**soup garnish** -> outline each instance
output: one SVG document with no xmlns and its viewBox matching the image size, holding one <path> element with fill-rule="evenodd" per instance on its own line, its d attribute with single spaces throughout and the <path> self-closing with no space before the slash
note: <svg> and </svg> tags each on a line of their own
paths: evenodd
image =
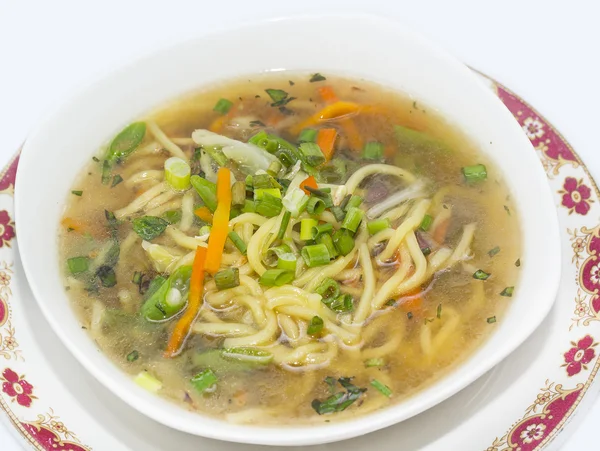
<svg viewBox="0 0 600 451">
<path fill-rule="evenodd" d="M 72 188 L 60 228 L 61 258 L 69 297 L 78 316 L 100 348 L 141 386 L 175 401 L 192 410 L 241 422 L 263 424 L 300 423 L 339 420 L 386 407 L 418 392 L 466 358 L 494 329 L 514 292 L 518 275 L 520 244 L 518 220 L 499 172 L 477 148 L 449 123 L 405 96 L 367 82 L 320 74 L 279 73 L 226 83 L 173 102 L 127 126 L 91 160 Z"/>
</svg>

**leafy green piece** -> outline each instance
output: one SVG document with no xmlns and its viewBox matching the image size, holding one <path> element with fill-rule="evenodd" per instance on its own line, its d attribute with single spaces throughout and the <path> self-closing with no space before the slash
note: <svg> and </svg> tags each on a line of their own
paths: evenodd
<svg viewBox="0 0 600 451">
<path fill-rule="evenodd" d="M 273 101 L 270 106 L 277 107 L 283 106 L 287 104 L 291 101 L 295 99 L 295 97 L 288 97 L 288 93 L 280 89 L 266 89 L 265 91 L 270 97 Z"/>
<path fill-rule="evenodd" d="M 172 225 L 180 222 L 182 214 L 180 210 L 168 210 L 160 217 Z"/>
<path fill-rule="evenodd" d="M 136 350 L 134 350 L 128 354 L 126 358 L 129 363 L 136 361 L 139 357 L 139 352 Z"/>
<path fill-rule="evenodd" d="M 500 294 L 501 296 L 508 297 L 512 297 L 514 290 L 514 286 L 512 286 L 504 288 Z"/>
<path fill-rule="evenodd" d="M 490 276 L 491 274 L 485 272 L 485 271 L 479 269 L 473 274 L 473 278 L 477 279 L 478 280 L 487 280 Z"/>
<path fill-rule="evenodd" d="M 125 128 L 114 138 L 109 147 L 106 158 L 110 165 L 124 159 L 134 152 L 144 138 L 146 131 L 146 123 L 142 122 L 134 122 Z"/>
<path fill-rule="evenodd" d="M 121 175 L 118 174 L 114 176 L 113 177 L 111 184 L 111 188 L 115 187 L 123 181 L 123 179 Z"/>
<path fill-rule="evenodd" d="M 340 392 L 333 394 L 323 401 L 316 399 L 312 401 L 311 405 L 316 412 L 320 415 L 343 411 L 357 400 L 368 389 L 357 387 L 350 382 L 352 378 L 343 377 L 338 379 L 338 381 L 346 390 L 346 392 Z M 325 382 L 330 385 L 330 389 L 333 389 L 330 378 L 326 378 Z"/>
<path fill-rule="evenodd" d="M 167 221 L 161 218 L 152 216 L 142 216 L 144 217 L 137 218 L 133 220 L 133 230 L 143 239 L 149 241 L 161 235 L 169 224 Z"/>
<path fill-rule="evenodd" d="M 379 391 L 380 393 L 389 398 L 392 394 L 392 390 L 387 386 L 381 382 L 376 379 L 375 379 L 371 381 L 371 385 Z"/>
<path fill-rule="evenodd" d="M 81 190 L 74 190 L 70 192 L 73 193 L 71 194 L 81 197 L 83 193 L 83 191 Z"/>
<path fill-rule="evenodd" d="M 315 73 L 314 75 L 313 73 L 309 81 L 309 82 L 314 83 L 312 82 L 317 82 L 326 80 L 326 77 L 319 73 Z"/>
<path fill-rule="evenodd" d="M 191 383 L 198 392 L 203 393 L 211 388 L 216 385 L 218 379 L 214 372 L 210 369 L 207 369 L 197 374 L 191 379 Z"/>
<path fill-rule="evenodd" d="M 489 257 L 493 257 L 499 253 L 500 252 L 500 248 L 501 247 L 497 246 L 495 247 L 489 251 L 488 252 Z"/>
<path fill-rule="evenodd" d="M 162 278 L 153 280 L 146 294 L 146 300 L 141 309 L 141 315 L 150 321 L 161 321 L 172 317 L 178 313 L 185 307 L 189 290 L 189 283 L 192 271 L 192 266 L 181 266 L 166 279 Z M 178 296 L 179 302 L 170 301 L 171 297 L 170 290 L 176 290 L 179 292 Z"/>
<path fill-rule="evenodd" d="M 318 316 L 314 316 L 311 320 L 308 326 L 307 330 L 307 334 L 311 335 L 315 335 L 320 333 L 324 327 L 324 323 L 323 319 Z"/>
<path fill-rule="evenodd" d="M 116 278 L 116 274 L 113 268 L 107 265 L 104 265 L 99 267 L 96 271 L 96 275 L 100 280 L 103 287 L 108 288 L 115 286 L 117 282 Z"/>
</svg>

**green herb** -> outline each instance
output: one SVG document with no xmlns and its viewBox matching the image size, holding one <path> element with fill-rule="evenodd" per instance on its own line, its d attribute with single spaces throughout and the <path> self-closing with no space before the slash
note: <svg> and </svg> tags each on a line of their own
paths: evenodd
<svg viewBox="0 0 600 451">
<path fill-rule="evenodd" d="M 311 335 L 315 335 L 319 334 L 322 330 L 324 325 L 324 323 L 323 319 L 318 316 L 314 316 L 310 321 L 310 322 L 307 329 L 307 334 Z"/>
<path fill-rule="evenodd" d="M 152 216 L 142 216 L 144 217 L 137 218 L 132 221 L 133 229 L 140 237 L 144 240 L 150 241 L 159 236 L 163 233 L 169 224 L 167 221 L 161 218 Z"/>
<path fill-rule="evenodd" d="M 203 393 L 211 388 L 216 385 L 218 379 L 214 372 L 210 369 L 207 369 L 202 372 L 195 375 L 190 381 L 192 385 L 198 392 Z"/>
<path fill-rule="evenodd" d="M 334 377 L 330 376 L 326 376 L 324 379 L 324 382 L 328 385 L 330 393 L 333 394 L 335 393 L 335 387 L 337 383 L 337 381 Z"/>
<path fill-rule="evenodd" d="M 136 350 L 134 350 L 128 354 L 126 358 L 129 363 L 136 361 L 139 357 L 139 352 Z"/>
<path fill-rule="evenodd" d="M 132 277 L 132 283 L 134 283 L 136 285 L 140 285 L 142 281 L 143 275 L 143 273 L 141 272 L 135 271 Z"/>
<path fill-rule="evenodd" d="M 281 286 L 291 282 L 295 276 L 294 272 L 280 269 L 269 269 L 264 272 L 259 281 L 260 284 L 266 286 Z"/>
<path fill-rule="evenodd" d="M 428 256 L 431 252 L 431 248 L 429 247 L 424 247 L 426 248 L 422 248 L 421 250 L 424 256 Z"/>
<path fill-rule="evenodd" d="M 506 212 L 507 212 L 509 216 L 511 216 L 511 212 L 508 206 L 504 205 L 504 208 Z"/>
<path fill-rule="evenodd" d="M 312 227 L 312 239 L 316 239 L 325 234 L 330 234 L 333 230 L 333 225 L 330 223 L 325 223 Z"/>
<path fill-rule="evenodd" d="M 382 143 L 376 142 L 367 142 L 363 149 L 362 158 L 369 160 L 383 160 L 384 148 Z"/>
<path fill-rule="evenodd" d="M 515 265 L 516 267 L 520 267 L 521 265 L 521 263 L 520 258 L 515 261 Z"/>
<path fill-rule="evenodd" d="M 104 265 L 99 267 L 96 271 L 96 275 L 100 280 L 103 287 L 109 288 L 115 286 L 117 282 L 115 272 L 113 268 L 107 265 Z"/>
<path fill-rule="evenodd" d="M 300 133 L 298 137 L 298 141 L 299 143 L 310 142 L 314 142 L 316 141 L 317 133 L 318 133 L 316 129 L 305 129 L 300 132 Z"/>
<path fill-rule="evenodd" d="M 146 371 L 144 370 L 139 373 L 134 379 L 134 382 L 141 387 L 152 393 L 158 392 L 162 387 L 162 383 L 155 377 Z"/>
<path fill-rule="evenodd" d="M 371 381 L 371 385 L 375 388 L 382 394 L 387 397 L 391 397 L 392 393 L 391 389 L 384 384 L 379 381 L 375 379 Z"/>
<path fill-rule="evenodd" d="M 380 358 L 372 358 L 365 361 L 365 367 L 369 368 L 370 367 L 381 367 L 385 365 L 385 363 L 384 359 Z"/>
<path fill-rule="evenodd" d="M 277 236 L 277 239 L 281 240 L 284 238 L 286 230 L 287 230 L 291 217 L 291 213 L 289 211 L 285 211 L 283 216 Z"/>
<path fill-rule="evenodd" d="M 142 316 L 151 321 L 161 321 L 172 317 L 179 313 L 185 306 L 189 290 L 189 285 L 192 269 L 189 265 L 178 267 L 166 280 L 163 276 L 158 276 L 151 282 L 147 291 L 144 297 L 146 300 L 142 306 L 141 311 Z M 177 296 L 173 297 L 174 292 Z"/>
<path fill-rule="evenodd" d="M 482 164 L 475 165 L 462 167 L 462 171 L 463 175 L 466 181 L 470 183 L 479 182 L 483 181 L 487 179 L 487 173 L 486 166 Z"/>
<path fill-rule="evenodd" d="M 473 275 L 473 279 L 474 278 L 478 280 L 487 280 L 490 276 L 492 274 L 487 273 L 482 270 L 478 269 Z"/>
<path fill-rule="evenodd" d="M 295 83 L 291 80 L 288 80 L 288 82 L 290 86 L 294 86 Z"/>
<path fill-rule="evenodd" d="M 111 164 L 108 160 L 104 160 L 102 168 L 101 179 L 102 184 L 107 185 L 109 182 L 111 178 L 111 174 L 112 168 Z"/>
<path fill-rule="evenodd" d="M 320 415 L 343 411 L 355 402 L 367 389 L 365 388 L 359 388 L 351 384 L 349 378 L 341 378 L 337 381 L 347 390 L 344 392 L 339 392 L 332 395 L 328 398 L 322 401 L 318 399 L 314 399 L 311 404 L 312 408 Z"/>
<path fill-rule="evenodd" d="M 233 102 L 223 98 L 220 98 L 213 108 L 213 111 L 215 111 L 223 115 L 227 114 L 233 105 Z"/>
<path fill-rule="evenodd" d="M 135 122 L 123 129 L 113 140 L 110 145 L 106 156 L 105 165 L 108 162 L 109 169 L 115 163 L 128 157 L 132 153 L 133 153 L 142 141 L 146 132 L 146 124 L 143 122 Z M 103 169 L 103 180 L 104 178 L 104 167 Z"/>
<path fill-rule="evenodd" d="M 242 254 L 242 255 L 246 255 L 247 251 L 247 247 L 246 245 L 239 235 L 234 231 L 230 231 L 228 234 L 229 239 L 232 241 L 235 246 Z"/>
<path fill-rule="evenodd" d="M 312 142 L 302 142 L 299 147 L 302 156 L 304 161 L 311 166 L 318 166 L 323 163 L 324 163 L 326 159 L 320 148 L 316 143 Z"/>
<path fill-rule="evenodd" d="M 98 162 L 101 160 L 99 159 L 95 156 L 92 157 L 93 161 Z"/>
<path fill-rule="evenodd" d="M 240 285 L 239 276 L 239 272 L 238 268 L 232 267 L 219 271 L 214 275 L 214 279 L 216 286 L 219 291 L 236 287 Z"/>
<path fill-rule="evenodd" d="M 262 122 L 259 120 L 252 120 L 254 121 L 250 121 L 250 126 L 253 127 L 265 127 L 266 125 Z"/>
<path fill-rule="evenodd" d="M 197 175 L 193 175 L 190 179 L 191 184 L 194 188 L 203 202 L 209 209 L 212 213 L 215 211 L 217 206 L 216 189 L 216 184 L 206 180 Z"/>
<path fill-rule="evenodd" d="M 489 251 L 488 252 L 489 257 L 493 257 L 499 253 L 500 252 L 500 248 L 501 247 L 497 246 L 495 247 Z"/>
<path fill-rule="evenodd" d="M 407 317 L 410 321 L 413 317 L 413 313 L 411 312 L 407 312 Z"/>
<path fill-rule="evenodd" d="M 271 106 L 276 107 L 283 106 L 287 104 L 291 101 L 295 99 L 294 97 L 288 97 L 288 93 L 280 89 L 266 89 L 265 91 L 269 96 L 272 100 Z"/>
<path fill-rule="evenodd" d="M 390 300 L 386 301 L 385 305 L 391 307 L 395 307 L 396 305 L 396 300 L 394 299 L 388 299 Z"/>
<path fill-rule="evenodd" d="M 496 321 L 496 316 L 492 316 L 492 317 L 487 318 L 487 322 L 488 324 L 492 324 L 496 322 L 497 320 Z"/>
<path fill-rule="evenodd" d="M 82 273 L 88 270 L 89 266 L 89 259 L 86 257 L 74 257 L 67 260 L 67 264 L 70 272 L 74 275 Z"/>
<path fill-rule="evenodd" d="M 309 268 L 325 265 L 329 263 L 331 258 L 328 251 L 326 244 L 316 244 L 314 245 L 309 245 L 302 247 L 301 254 L 305 262 Z"/>
<path fill-rule="evenodd" d="M 116 186 L 123 181 L 123 179 L 121 175 L 118 174 L 114 176 L 113 177 L 111 184 L 111 188 L 115 187 Z"/>
<path fill-rule="evenodd" d="M 264 193 L 264 195 L 259 199 L 255 199 L 255 208 L 257 213 L 263 216 L 271 218 L 277 216 L 282 210 L 283 206 L 281 198 L 279 198 L 268 193 Z"/>
<path fill-rule="evenodd" d="M 433 217 L 431 215 L 427 214 L 423 217 L 423 219 L 419 227 L 420 229 L 424 231 L 428 231 L 431 226 L 433 221 Z"/>
<path fill-rule="evenodd" d="M 180 222 L 182 214 L 180 210 L 169 210 L 164 213 L 161 217 L 163 219 L 172 225 L 172 224 L 176 224 Z"/>
<path fill-rule="evenodd" d="M 436 315 L 438 319 L 441 319 L 442 309 L 442 303 L 438 304 L 436 312 Z"/>
<path fill-rule="evenodd" d="M 501 296 L 508 297 L 512 297 L 514 290 L 514 286 L 512 286 L 504 288 L 500 294 Z"/>
<path fill-rule="evenodd" d="M 309 82 L 314 83 L 312 82 L 317 82 L 326 80 L 326 77 L 319 73 L 315 73 L 314 75 L 313 73 L 309 81 Z"/>
<path fill-rule="evenodd" d="M 81 190 L 75 190 L 71 191 L 71 193 L 77 196 L 81 197 L 83 193 L 83 191 Z"/>
</svg>

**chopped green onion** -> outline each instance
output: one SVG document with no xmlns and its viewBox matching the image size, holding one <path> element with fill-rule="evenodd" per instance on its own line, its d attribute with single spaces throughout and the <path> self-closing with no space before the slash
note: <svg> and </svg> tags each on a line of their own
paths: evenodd
<svg viewBox="0 0 600 451">
<path fill-rule="evenodd" d="M 271 175 L 267 174 L 257 174 L 253 176 L 253 187 L 255 190 L 257 189 L 282 188 Z"/>
<path fill-rule="evenodd" d="M 232 288 L 236 287 L 240 285 L 239 276 L 239 272 L 238 268 L 229 268 L 224 270 L 219 271 L 214 275 L 214 279 L 216 286 L 219 291 L 226 289 Z"/>
<path fill-rule="evenodd" d="M 110 160 L 104 160 L 102 168 L 101 179 L 102 184 L 107 185 L 109 182 L 111 178 L 111 173 L 112 169 L 111 162 L 108 161 Z"/>
<path fill-rule="evenodd" d="M 132 279 L 132 283 L 136 285 L 140 285 L 141 281 L 142 283 L 143 273 L 137 271 L 133 273 Z"/>
<path fill-rule="evenodd" d="M 263 130 L 262 130 L 250 138 L 248 142 L 262 148 L 262 149 L 266 150 L 270 153 L 274 153 L 277 150 L 278 146 L 277 142 L 271 139 L 269 135 Z"/>
<path fill-rule="evenodd" d="M 473 275 L 473 279 L 474 278 L 478 280 L 487 280 L 490 276 L 492 274 L 487 273 L 482 270 L 478 269 Z"/>
<path fill-rule="evenodd" d="M 190 381 L 192 385 L 199 393 L 203 393 L 212 389 L 216 384 L 218 379 L 214 372 L 209 368 L 195 375 Z"/>
<path fill-rule="evenodd" d="M 255 202 L 256 212 L 261 215 L 267 217 L 274 217 L 278 215 L 281 211 L 283 207 L 281 199 L 270 194 L 265 192 L 260 199 Z"/>
<path fill-rule="evenodd" d="M 115 187 L 123 181 L 123 179 L 121 175 L 118 174 L 114 176 L 113 177 L 111 185 L 111 188 Z"/>
<path fill-rule="evenodd" d="M 310 196 L 306 208 L 307 212 L 312 215 L 319 215 L 324 212 L 326 207 L 324 201 L 318 197 L 314 196 Z"/>
<path fill-rule="evenodd" d="M 507 287 L 503 289 L 503 291 L 499 294 L 502 296 L 508 297 L 512 297 L 514 290 L 514 286 L 510 286 L 512 287 Z"/>
<path fill-rule="evenodd" d="M 139 352 L 136 350 L 134 350 L 128 354 L 126 358 L 129 363 L 136 361 L 139 357 Z"/>
<path fill-rule="evenodd" d="M 347 211 L 346 215 L 341 225 L 342 228 L 350 231 L 354 233 L 357 231 L 360 224 L 364 215 L 364 211 L 356 207 L 349 207 Z"/>
<path fill-rule="evenodd" d="M 293 272 L 295 272 L 297 265 L 297 260 L 296 256 L 292 253 L 284 253 L 278 256 L 277 264 L 277 268 Z"/>
<path fill-rule="evenodd" d="M 67 260 L 67 264 L 70 272 L 74 275 L 82 273 L 88 270 L 89 266 L 89 259 L 86 257 L 74 257 Z"/>
<path fill-rule="evenodd" d="M 370 367 L 380 367 L 385 365 L 385 363 L 384 359 L 380 358 L 372 358 L 365 361 L 365 367 L 369 368 Z"/>
<path fill-rule="evenodd" d="M 283 106 L 290 102 L 295 97 L 288 97 L 288 93 L 280 89 L 265 89 L 265 91 L 273 101 L 270 106 L 276 107 Z"/>
<path fill-rule="evenodd" d="M 511 212 L 508 206 L 506 205 L 504 205 L 504 208 L 506 212 L 507 212 L 510 217 L 511 213 Z"/>
<path fill-rule="evenodd" d="M 244 206 L 246 198 L 246 186 L 245 182 L 241 181 L 236 181 L 232 186 L 231 190 L 232 192 L 232 200 L 231 204 L 234 206 Z"/>
<path fill-rule="evenodd" d="M 276 259 L 277 259 L 282 255 L 288 253 L 292 253 L 292 251 L 289 245 L 287 244 L 280 244 L 282 245 L 272 247 L 267 250 L 266 255 L 267 259 L 271 260 Z M 272 265 L 269 261 L 267 262 L 270 266 L 274 266 L 274 262 Z"/>
<path fill-rule="evenodd" d="M 383 144 L 376 142 L 367 142 L 364 147 L 362 155 L 364 159 L 371 160 L 380 160 L 383 158 L 384 150 Z"/>
<path fill-rule="evenodd" d="M 489 251 L 488 250 L 488 255 L 491 257 L 493 257 L 500 252 L 500 248 L 501 247 L 497 246 L 495 247 Z"/>
<path fill-rule="evenodd" d="M 291 214 L 289 211 L 285 211 L 283 216 L 282 219 L 280 227 L 277 235 L 277 239 L 282 240 L 284 237 L 291 218 Z"/>
<path fill-rule="evenodd" d="M 277 188 L 259 188 L 254 190 L 254 197 L 255 201 L 257 200 L 261 200 L 265 194 L 268 194 L 274 197 L 281 198 L 281 191 Z"/>
<path fill-rule="evenodd" d="M 429 247 L 424 247 L 426 248 L 422 248 L 421 250 L 424 256 L 429 256 L 427 255 L 431 254 L 431 248 Z"/>
<path fill-rule="evenodd" d="M 199 228 L 199 236 L 210 234 L 211 230 L 211 226 L 207 224 Z M 232 233 L 231 231 L 230 233 Z"/>
<path fill-rule="evenodd" d="M 166 182 L 174 189 L 180 191 L 189 189 L 190 184 L 191 168 L 187 162 L 181 158 L 177 157 L 171 157 L 165 161 L 164 165 Z"/>
<path fill-rule="evenodd" d="M 311 218 L 306 218 L 301 220 L 300 235 L 300 239 L 304 241 L 313 240 L 313 228 L 318 226 L 318 220 Z"/>
<path fill-rule="evenodd" d="M 221 167 L 226 166 L 229 160 L 222 151 L 220 147 L 215 147 L 207 146 L 202 148 L 210 157 L 213 160 Z"/>
<path fill-rule="evenodd" d="M 521 263 L 520 258 L 515 261 L 515 265 L 516 267 L 520 267 L 521 265 Z"/>
<path fill-rule="evenodd" d="M 325 162 L 325 157 L 322 152 L 320 148 L 316 143 L 310 142 L 305 142 L 300 144 L 299 149 L 302 155 L 304 161 L 311 166 L 318 166 Z"/>
<path fill-rule="evenodd" d="M 244 362 L 260 364 L 269 364 L 273 359 L 273 354 L 268 351 L 260 349 L 248 347 L 240 347 L 234 348 L 224 349 L 221 355 L 226 359 L 233 360 L 240 362 Z"/>
<path fill-rule="evenodd" d="M 436 315 L 437 319 L 441 319 L 442 309 L 442 305 L 441 303 L 437 305 Z"/>
<path fill-rule="evenodd" d="M 267 173 L 273 177 L 277 177 L 282 168 L 282 164 L 278 161 L 273 161 L 269 166 L 267 170 Z"/>
<path fill-rule="evenodd" d="M 264 272 L 259 281 L 261 285 L 268 286 L 281 286 L 286 284 L 292 281 L 295 276 L 294 272 L 286 270 L 280 269 L 269 269 Z"/>
<path fill-rule="evenodd" d="M 309 197 L 299 188 L 295 187 L 288 191 L 284 197 L 282 202 L 284 207 L 291 213 L 294 218 L 298 217 L 306 207 L 309 200 Z"/>
<path fill-rule="evenodd" d="M 345 205 L 344 210 L 345 211 L 347 212 L 350 208 L 357 208 L 362 204 L 363 200 L 360 196 L 354 195 L 352 195 L 348 200 Z"/>
<path fill-rule="evenodd" d="M 345 215 L 345 214 L 344 210 L 340 207 L 339 206 L 335 206 L 331 208 L 331 211 L 338 222 L 340 222 L 344 219 Z"/>
<path fill-rule="evenodd" d="M 106 265 L 104 265 L 99 267 L 96 271 L 96 275 L 100 280 L 103 287 L 109 288 L 115 286 L 117 282 L 116 274 L 113 268 Z"/>
<path fill-rule="evenodd" d="M 321 295 L 324 303 L 328 303 L 324 301 L 332 301 L 339 296 L 340 292 L 340 288 L 338 283 L 334 279 L 330 278 L 326 278 L 315 290 L 315 293 Z"/>
<path fill-rule="evenodd" d="M 316 73 L 312 75 L 309 81 L 309 82 L 314 83 L 312 82 L 317 82 L 326 80 L 326 77 L 325 77 L 319 73 Z"/>
<path fill-rule="evenodd" d="M 150 241 L 159 236 L 164 232 L 169 224 L 167 221 L 161 218 L 153 216 L 144 216 L 139 218 L 135 218 L 132 222 L 133 229 L 143 240 Z"/>
<path fill-rule="evenodd" d="M 230 231 L 228 234 L 229 239 L 232 241 L 235 246 L 242 254 L 242 255 L 246 255 L 247 250 L 247 246 L 246 245 L 239 235 L 234 231 Z M 210 234 L 210 230 L 209 228 L 209 232 Z"/>
<path fill-rule="evenodd" d="M 101 160 L 95 156 L 94 156 L 92 157 L 93 161 L 98 162 Z"/>
<path fill-rule="evenodd" d="M 344 198 L 340 204 L 340 209 L 341 207 L 344 212 L 346 211 L 346 208 L 352 196 L 351 194 L 347 194 Z"/>
<path fill-rule="evenodd" d="M 428 231 L 433 221 L 433 217 L 431 215 L 427 214 L 423 217 L 423 219 L 419 227 L 420 229 L 424 231 Z"/>
<path fill-rule="evenodd" d="M 340 229 L 333 234 L 333 238 L 334 244 L 337 250 L 341 255 L 346 256 L 354 249 L 355 243 L 354 239 L 349 231 L 347 230 Z"/>
<path fill-rule="evenodd" d="M 308 142 L 314 142 L 316 141 L 317 133 L 318 133 L 316 129 L 305 129 L 303 130 L 302 130 L 298 137 L 298 141 L 299 143 Z"/>
<path fill-rule="evenodd" d="M 246 199 L 243 206 L 242 211 L 244 213 L 253 213 L 257 210 L 256 209 L 254 201 L 250 200 L 251 199 Z"/>
<path fill-rule="evenodd" d="M 319 234 L 317 239 L 320 244 L 324 244 L 327 247 L 330 257 L 333 258 L 337 257 L 338 254 L 332 239 L 331 235 L 327 233 L 323 233 L 325 234 Z"/>
<path fill-rule="evenodd" d="M 391 223 L 389 219 L 390 218 L 381 218 L 367 223 L 367 228 L 368 232 L 370 235 L 374 235 L 379 232 L 391 227 Z"/>
<path fill-rule="evenodd" d="M 146 371 L 142 371 L 134 378 L 134 382 L 141 387 L 145 389 L 150 392 L 157 393 L 162 387 L 162 383 L 155 377 Z"/>
<path fill-rule="evenodd" d="M 371 385 L 375 388 L 381 393 L 388 398 L 391 397 L 392 393 L 391 389 L 376 379 L 375 379 L 371 381 Z"/>
<path fill-rule="evenodd" d="M 312 235 L 313 239 L 317 239 L 320 235 L 327 234 L 331 233 L 333 231 L 333 227 L 332 224 L 328 223 L 323 223 L 312 228 Z"/>
<path fill-rule="evenodd" d="M 220 98 L 213 108 L 213 111 L 215 111 L 223 115 L 227 114 L 232 106 L 233 106 L 233 102 L 223 98 Z"/>
<path fill-rule="evenodd" d="M 73 193 L 71 194 L 81 197 L 83 193 L 83 191 L 81 190 L 74 190 L 70 192 Z"/>
<path fill-rule="evenodd" d="M 478 165 L 466 166 L 462 168 L 462 172 L 466 181 L 469 182 L 477 182 L 482 181 L 487 179 L 487 173 L 486 166 L 482 164 L 476 164 Z"/>
<path fill-rule="evenodd" d="M 314 245 L 309 245 L 302 247 L 301 254 L 305 262 L 309 268 L 325 265 L 330 262 L 330 256 L 326 245 L 322 244 L 318 244 Z"/>
<path fill-rule="evenodd" d="M 354 307 L 353 302 L 353 297 L 349 294 L 341 294 L 336 298 L 328 305 L 331 310 L 342 313 L 352 311 Z"/>
<path fill-rule="evenodd" d="M 253 176 L 251 175 L 247 175 L 245 180 L 246 190 L 247 191 L 253 191 L 254 187 L 253 186 Z"/>
<path fill-rule="evenodd" d="M 216 188 L 216 184 L 213 183 L 197 175 L 193 175 L 190 179 L 191 184 L 194 188 L 205 205 L 213 212 L 216 210 L 217 205 Z"/>
<path fill-rule="evenodd" d="M 487 318 L 487 323 L 490 324 L 495 323 L 497 321 L 496 316 L 492 316 L 492 317 Z"/>
<path fill-rule="evenodd" d="M 322 330 L 324 325 L 324 323 L 323 319 L 318 316 L 314 316 L 309 323 L 307 330 L 307 334 L 311 335 L 315 335 L 319 334 Z"/>
</svg>

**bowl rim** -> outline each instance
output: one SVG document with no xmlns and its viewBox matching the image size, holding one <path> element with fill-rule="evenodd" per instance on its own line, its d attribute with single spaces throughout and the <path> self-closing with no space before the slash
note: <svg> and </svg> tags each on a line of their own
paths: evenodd
<svg viewBox="0 0 600 451">
<path fill-rule="evenodd" d="M 552 202 L 549 189 L 543 180 L 545 187 L 539 189 L 547 192 L 546 199 L 540 200 L 553 210 L 549 215 L 546 233 L 552 238 L 547 245 L 554 249 L 554 261 L 547 264 L 550 269 L 544 289 L 547 297 L 551 294 L 552 302 L 546 302 L 526 333 L 518 331 L 506 339 L 506 345 L 492 355 L 484 356 L 480 365 L 471 370 L 468 380 L 451 379 L 457 368 L 453 368 L 431 385 L 439 390 L 416 407 L 402 411 L 406 399 L 386 408 L 337 423 L 322 425 L 313 424 L 297 426 L 252 426 L 230 423 L 225 420 L 217 420 L 201 413 L 192 414 L 198 423 L 207 423 L 203 428 L 189 421 L 181 421 L 181 416 L 189 412 L 155 395 L 147 393 L 140 388 L 129 391 L 129 387 L 122 387 L 115 383 L 114 378 L 107 374 L 108 369 L 85 353 L 64 330 L 49 305 L 44 300 L 44 294 L 38 286 L 32 264 L 33 255 L 25 241 L 21 247 L 21 256 L 24 270 L 37 302 L 52 328 L 64 344 L 82 365 L 107 388 L 137 410 L 159 422 L 182 431 L 211 438 L 242 443 L 286 446 L 319 444 L 347 439 L 377 430 L 405 420 L 424 411 L 448 398 L 476 380 L 516 349 L 540 324 L 552 307 L 560 279 L 560 251 L 557 214 Z M 117 80 L 140 64 L 165 57 L 170 51 L 179 47 L 222 37 L 232 31 L 247 32 L 276 23 L 324 20 L 367 20 L 383 27 L 400 27 L 399 33 L 409 38 L 429 51 L 437 59 L 442 59 L 456 71 L 480 85 L 480 95 L 503 109 L 505 118 L 518 126 L 511 114 L 504 106 L 476 77 L 465 65 L 400 22 L 378 15 L 353 13 L 349 14 L 314 14 L 277 18 L 225 28 L 156 49 L 120 67 L 116 70 L 102 75 L 75 93 L 40 122 L 23 147 L 16 183 L 22 189 L 15 189 L 15 208 L 17 236 L 28 236 L 24 221 L 18 219 L 27 216 L 25 203 L 20 201 L 24 187 L 28 167 L 32 164 L 37 136 L 75 100 L 91 93 L 102 80 Z M 409 398 L 414 398 L 430 390 L 429 386 Z M 540 182 L 541 167 L 532 170 L 539 173 L 536 182 Z M 471 357 L 459 363 L 457 367 L 464 367 Z M 175 416 L 163 415 L 164 408 L 170 413 L 176 412 Z M 521 226 L 527 216 L 521 216 Z M 527 145 L 531 148 L 531 143 L 525 138 Z M 491 335 L 499 335 L 498 330 Z"/>
</svg>

